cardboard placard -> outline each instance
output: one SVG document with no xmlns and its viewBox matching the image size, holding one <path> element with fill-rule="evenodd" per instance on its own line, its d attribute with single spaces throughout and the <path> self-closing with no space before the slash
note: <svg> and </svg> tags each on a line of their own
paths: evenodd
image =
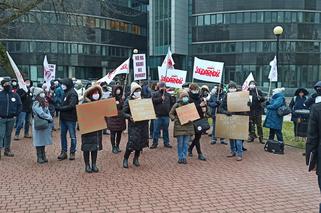
<svg viewBox="0 0 321 213">
<path fill-rule="evenodd" d="M 245 116 L 237 115 L 228 116 L 224 114 L 217 114 L 216 117 L 216 124 L 215 133 L 217 138 L 232 139 L 237 139 L 246 140 L 248 139 L 249 131 L 249 116 Z"/>
<path fill-rule="evenodd" d="M 135 122 L 139 121 L 150 120 L 156 119 L 156 116 L 152 99 L 140 99 L 138 100 L 129 100 L 129 105 L 130 109 L 133 119 Z"/>
<path fill-rule="evenodd" d="M 239 92 L 227 93 L 227 107 L 229 112 L 246 112 L 250 111 L 250 107 L 248 105 L 249 99 L 250 101 L 249 95 L 249 91 L 243 91 Z"/>
<path fill-rule="evenodd" d="M 198 112 L 194 103 L 193 103 L 177 108 L 176 107 L 176 112 L 181 124 L 182 125 L 186 124 L 190 121 L 194 121 L 199 119 L 200 117 Z"/>
<path fill-rule="evenodd" d="M 80 133 L 84 134 L 100 130 L 108 128 L 105 119 L 105 117 L 107 117 L 117 116 L 118 114 L 116 103 L 116 100 L 113 98 L 94 102 L 77 105 L 76 109 L 77 111 L 77 116 L 79 125 Z"/>
</svg>

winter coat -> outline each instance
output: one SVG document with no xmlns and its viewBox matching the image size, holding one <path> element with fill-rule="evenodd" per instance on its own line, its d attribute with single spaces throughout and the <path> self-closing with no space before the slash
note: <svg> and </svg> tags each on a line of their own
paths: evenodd
<svg viewBox="0 0 321 213">
<path fill-rule="evenodd" d="M 307 165 L 308 165 L 310 154 L 312 151 L 316 153 L 317 157 L 317 169 L 316 171 L 317 175 L 321 175 L 321 124 L 320 126 L 321 120 L 321 103 L 313 104 L 311 108 L 311 112 L 309 120 L 308 129 L 308 133 L 306 147 L 306 161 Z"/>
<path fill-rule="evenodd" d="M 216 116 L 217 109 L 219 108 L 219 104 L 216 102 L 221 101 L 222 101 L 225 95 L 224 93 L 219 93 L 221 94 L 216 93 L 214 94 L 212 94 L 209 101 L 208 100 L 208 105 L 210 109 L 212 118 L 215 118 Z"/>
<path fill-rule="evenodd" d="M 64 92 L 60 85 L 58 85 L 55 90 L 54 93 L 54 102 L 55 106 L 60 106 L 63 102 L 64 96 Z"/>
<path fill-rule="evenodd" d="M 306 103 L 307 97 L 305 96 L 302 97 L 298 96 L 294 96 L 291 101 L 289 106 L 292 110 L 292 114 L 291 121 L 295 121 L 296 122 L 299 118 L 303 119 L 307 119 L 308 117 L 308 115 L 304 115 L 295 113 L 296 110 L 303 110 L 308 108 L 305 105 L 305 101 Z"/>
<path fill-rule="evenodd" d="M 22 109 L 22 105 L 21 100 L 18 94 L 14 93 L 10 91 L 8 92 L 4 90 L 0 92 L 0 118 L 12 118 L 16 116 L 20 113 Z"/>
<path fill-rule="evenodd" d="M 318 96 L 321 96 L 321 94 L 314 93 L 314 95 L 313 93 L 309 99 L 308 97 L 308 99 L 305 103 L 305 104 L 308 110 L 309 109 L 310 109 L 313 104 L 315 104 L 315 101 Z M 321 81 L 318 81 L 314 86 L 315 91 L 317 87 L 321 87 Z"/>
<path fill-rule="evenodd" d="M 77 105 L 79 101 L 77 92 L 74 90 L 73 83 L 71 79 L 66 79 L 61 82 L 67 86 L 67 90 L 65 92 L 64 99 L 61 106 L 57 108 L 60 112 L 60 119 L 66 121 L 76 122 L 77 120 L 76 105 Z"/>
<path fill-rule="evenodd" d="M 178 101 L 172 108 L 169 114 L 170 117 L 173 122 L 174 120 L 174 137 L 183 136 L 190 136 L 194 135 L 194 127 L 193 122 L 192 122 L 182 125 L 181 124 L 179 120 L 176 112 L 176 108 L 183 106 L 182 102 L 180 101 Z"/>
<path fill-rule="evenodd" d="M 262 116 L 263 112 L 263 109 L 262 104 L 265 100 L 265 97 L 264 99 L 262 91 L 256 88 L 252 89 L 249 89 L 249 95 L 252 96 L 252 101 L 251 103 L 249 115 L 252 116 Z"/>
<path fill-rule="evenodd" d="M 43 119 L 48 120 L 49 124 L 49 125 L 47 129 L 40 130 L 36 130 L 34 126 L 34 119 L 32 123 L 33 135 L 33 144 L 36 148 L 38 146 L 42 146 L 51 145 L 52 143 L 52 133 L 51 135 L 53 124 L 52 126 L 53 120 L 53 119 L 48 108 L 49 107 L 42 108 L 37 100 L 33 104 L 32 109 L 34 117 L 38 116 Z"/>
<path fill-rule="evenodd" d="M 154 93 L 152 98 L 155 110 L 156 116 L 158 117 L 167 116 L 168 118 L 171 108 L 171 101 L 172 99 L 170 94 L 166 92 L 165 93 L 161 90 Z M 163 101 L 162 96 L 164 95 L 165 97 L 165 99 Z"/>
<path fill-rule="evenodd" d="M 192 94 L 190 91 L 189 94 L 189 100 L 190 98 L 189 102 L 192 103 L 194 103 L 201 119 L 205 117 L 204 114 L 204 113 L 201 106 L 200 105 L 202 102 L 202 100 L 199 94 Z"/>
<path fill-rule="evenodd" d="M 129 105 L 129 100 L 134 100 L 131 96 L 125 101 L 124 106 L 122 112 L 122 116 L 127 119 L 128 119 L 128 141 L 126 149 L 131 150 L 137 150 L 139 151 L 148 146 L 149 140 L 149 131 L 148 129 L 149 125 L 149 121 L 143 121 L 133 122 L 130 120 L 131 116 L 131 113 Z"/>
<path fill-rule="evenodd" d="M 122 95 L 123 95 L 123 88 L 120 86 L 114 86 L 112 90 L 112 97 L 113 97 L 119 102 L 117 105 L 118 115 L 113 117 L 110 117 L 106 118 L 107 124 L 108 129 L 113 132 L 121 132 L 125 130 L 126 128 L 126 123 L 125 118 L 122 117 L 121 112 L 123 108 L 124 102 Z M 120 95 L 116 95 L 116 90 L 118 89 L 122 90 L 121 91 Z"/>
<path fill-rule="evenodd" d="M 90 133 L 82 134 L 81 137 L 81 142 L 82 142 L 81 146 L 81 150 L 84 151 L 93 151 L 102 150 L 102 130 L 98 130 L 100 131 L 95 131 Z M 91 92 L 96 89 L 100 90 L 99 91 L 100 97 L 101 100 L 102 96 L 102 91 L 100 86 L 96 85 L 87 89 L 84 94 L 84 99 L 83 104 L 92 102 L 90 95 L 92 95 Z"/>
<path fill-rule="evenodd" d="M 30 113 L 32 112 L 32 107 L 33 103 L 32 102 L 33 95 L 30 90 L 29 88 L 27 92 L 26 91 L 22 89 L 19 89 L 18 88 L 17 93 L 19 96 L 21 100 L 22 104 L 22 110 L 20 111 Z"/>
<path fill-rule="evenodd" d="M 283 116 L 279 116 L 277 113 L 277 110 L 281 107 L 285 105 L 285 98 L 283 94 L 282 93 L 278 93 L 278 94 L 273 95 L 271 100 L 270 103 L 267 103 L 267 111 L 266 118 L 264 123 L 264 127 L 272 129 L 281 130 L 282 130 L 283 122 Z"/>
</svg>

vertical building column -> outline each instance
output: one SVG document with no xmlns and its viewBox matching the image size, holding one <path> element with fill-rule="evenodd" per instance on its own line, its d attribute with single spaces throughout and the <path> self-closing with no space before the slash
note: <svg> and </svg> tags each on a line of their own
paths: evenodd
<svg viewBox="0 0 321 213">
<path fill-rule="evenodd" d="M 69 66 L 68 67 L 68 78 L 74 78 L 75 76 L 75 67 Z"/>
</svg>

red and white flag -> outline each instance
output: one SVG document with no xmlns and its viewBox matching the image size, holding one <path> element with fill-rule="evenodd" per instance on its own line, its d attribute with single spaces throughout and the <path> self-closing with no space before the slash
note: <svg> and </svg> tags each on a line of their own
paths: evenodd
<svg viewBox="0 0 321 213">
<path fill-rule="evenodd" d="M 245 91 L 247 91 L 249 87 L 249 83 L 252 81 L 254 81 L 254 77 L 252 73 L 253 72 L 251 72 L 245 81 L 242 86 L 242 90 Z"/>
<path fill-rule="evenodd" d="M 166 68 L 160 67 L 158 67 L 159 81 L 161 82 L 165 82 L 166 86 L 172 88 L 182 88 L 182 85 L 185 84 L 186 81 L 187 71 L 182 70 L 172 69 L 166 70 Z"/>
<path fill-rule="evenodd" d="M 221 83 L 223 72 L 224 63 L 223 62 L 219 62 L 204 60 L 203 60 L 196 57 L 194 59 L 194 69 L 193 78 L 196 79 L 209 82 Z"/>
<path fill-rule="evenodd" d="M 13 69 L 13 71 L 14 71 L 18 81 L 19 87 L 25 91 L 28 92 L 28 90 L 23 78 L 17 66 L 13 60 L 8 52 L 6 52 L 8 58 L 11 65 Z"/>
<path fill-rule="evenodd" d="M 120 74 L 129 74 L 129 68 L 130 58 L 129 58 L 124 62 L 117 68 L 113 71 L 109 73 L 104 77 L 98 80 L 97 82 L 103 83 L 101 82 L 107 82 L 107 84 L 111 84 L 110 83 L 114 78 L 116 76 Z"/>
<path fill-rule="evenodd" d="M 172 53 L 170 49 L 170 47 L 168 47 L 168 52 L 162 64 L 162 68 L 170 69 L 174 69 L 174 65 L 175 63 L 172 57 Z"/>
<path fill-rule="evenodd" d="M 44 81 L 46 82 L 47 88 L 50 88 L 51 84 L 51 81 L 55 79 L 56 67 L 56 65 L 54 64 L 49 64 L 47 58 L 47 56 L 45 55 L 43 63 L 44 71 Z"/>
</svg>

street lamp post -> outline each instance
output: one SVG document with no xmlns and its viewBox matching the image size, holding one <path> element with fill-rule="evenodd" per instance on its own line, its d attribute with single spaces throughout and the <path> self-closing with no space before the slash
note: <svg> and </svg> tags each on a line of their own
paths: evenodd
<svg viewBox="0 0 321 213">
<path fill-rule="evenodd" d="M 280 37 L 283 33 L 283 28 L 280 26 L 276 26 L 273 30 L 273 32 L 277 39 L 276 48 L 276 53 L 277 69 L 279 73 L 279 68 L 278 70 L 279 66 L 278 67 L 279 63 L 279 47 Z M 276 88 L 278 87 L 278 83 L 276 81 Z"/>
</svg>

